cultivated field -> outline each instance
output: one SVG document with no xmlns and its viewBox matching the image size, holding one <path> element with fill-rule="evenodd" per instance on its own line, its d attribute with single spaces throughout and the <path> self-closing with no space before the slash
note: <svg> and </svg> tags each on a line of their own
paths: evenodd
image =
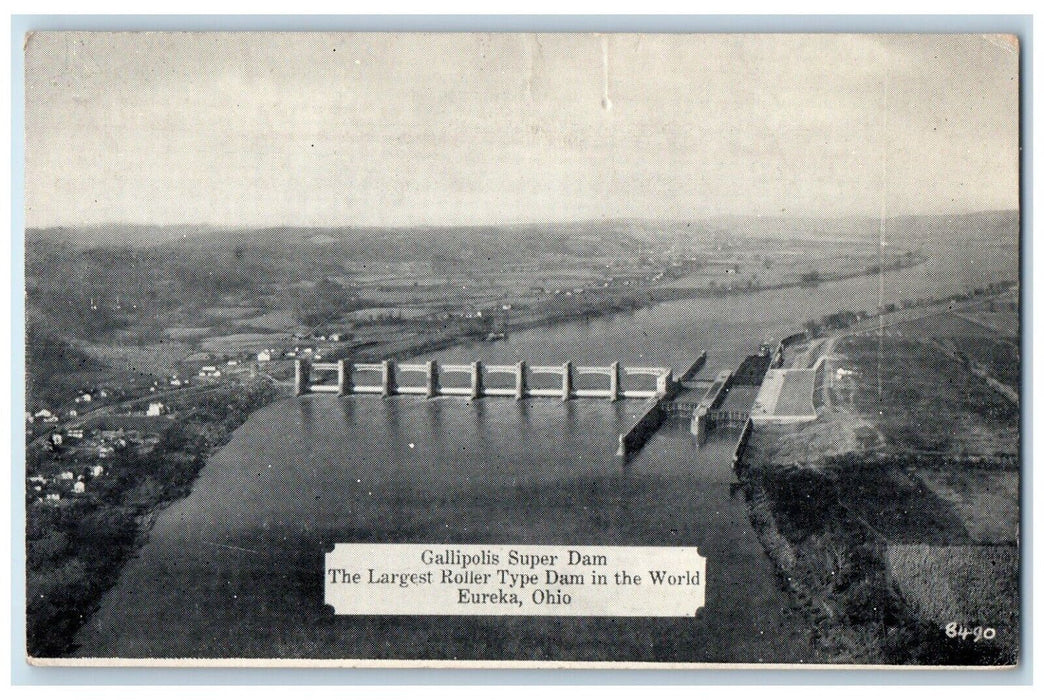
<svg viewBox="0 0 1044 700">
<path fill-rule="evenodd" d="M 1020 356 L 1018 334 L 1018 315 L 1010 310 L 996 313 L 982 313 L 961 307 L 956 309 L 895 325 L 891 330 L 897 335 L 924 342 L 933 342 L 952 357 L 964 363 L 984 377 L 989 376 L 1004 384 L 1017 395 L 1020 383 Z M 989 308 L 988 301 L 975 304 L 973 308 Z"/>
<path fill-rule="evenodd" d="M 1019 573 L 1019 549 L 1014 546 L 993 546 L 965 545 L 961 546 L 889 545 L 887 549 L 888 571 L 902 595 L 918 616 L 945 631 L 950 624 L 969 629 L 981 628 L 994 630 L 995 636 L 986 631 L 986 637 L 975 640 L 974 633 L 961 640 L 965 646 L 982 645 L 986 650 L 996 646 L 1003 657 L 1012 658 L 1018 647 Z"/>
<path fill-rule="evenodd" d="M 870 336 L 853 336 L 838 343 L 837 352 L 844 357 L 842 364 L 854 370 L 853 410 L 863 416 L 874 416 L 878 428 L 888 439 L 890 449 L 896 452 L 930 452 L 955 455 L 1013 455 L 1018 451 L 1019 431 L 1019 408 L 956 360 L 949 357 L 931 344 L 893 334 L 885 338 L 881 367 L 881 395 L 877 392 L 878 340 Z"/>
<path fill-rule="evenodd" d="M 185 343 L 174 341 L 143 345 L 121 344 L 86 344 L 82 346 L 85 352 L 100 362 L 114 369 L 163 377 L 172 373 L 183 359 L 192 353 L 192 347 Z"/>
<path fill-rule="evenodd" d="M 918 477 L 938 497 L 952 504 L 961 519 L 971 541 L 980 544 L 1014 544 L 1018 542 L 1019 528 L 1019 514 L 1018 510 L 1020 477 L 1018 471 L 1007 469 L 984 469 L 967 466 L 963 469 L 923 468 L 917 470 Z"/>
</svg>

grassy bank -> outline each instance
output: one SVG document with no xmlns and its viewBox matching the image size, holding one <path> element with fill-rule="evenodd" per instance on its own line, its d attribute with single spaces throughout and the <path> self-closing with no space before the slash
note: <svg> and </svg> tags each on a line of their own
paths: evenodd
<svg viewBox="0 0 1044 700">
<path fill-rule="evenodd" d="M 62 500 L 59 504 L 37 503 L 33 497 L 27 498 L 26 546 L 27 550 L 27 652 L 33 657 L 55 657 L 70 653 L 75 633 L 96 608 L 103 594 L 116 582 L 124 562 L 136 552 L 147 535 L 153 514 L 165 505 L 186 495 L 209 457 L 249 415 L 276 397 L 276 392 L 270 384 L 258 382 L 247 385 L 229 385 L 221 391 L 195 397 L 190 405 L 172 405 L 184 415 L 164 436 L 155 449 L 143 455 L 129 449 L 117 451 L 106 465 L 104 475 L 91 480 L 88 493 Z M 35 448 L 27 456 L 29 474 L 48 471 L 44 462 L 54 457 Z"/>
<path fill-rule="evenodd" d="M 906 483 L 902 467 L 895 458 L 845 457 L 829 460 L 819 468 L 753 463 L 741 470 L 741 482 L 753 524 L 784 585 L 794 593 L 804 608 L 818 653 L 829 663 L 998 665 L 1015 663 L 1018 646 L 1017 551 L 969 546 L 967 533 L 947 506 L 916 483 Z M 994 625 L 997 637 L 977 640 L 948 636 L 947 623 Z M 933 575 L 944 569 L 948 572 L 990 571 L 986 576 L 950 578 Z M 940 540 L 931 544 L 904 545 L 906 540 L 923 540 L 922 534 Z"/>
</svg>

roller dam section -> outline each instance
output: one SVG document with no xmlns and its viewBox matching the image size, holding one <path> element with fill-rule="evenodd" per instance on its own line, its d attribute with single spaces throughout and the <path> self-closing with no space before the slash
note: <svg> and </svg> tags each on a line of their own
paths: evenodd
<svg viewBox="0 0 1044 700">
<path fill-rule="evenodd" d="M 306 359 L 295 359 L 295 392 L 298 396 L 310 393 L 333 393 L 342 396 L 360 394 L 387 396 L 416 395 L 430 398 L 452 396 L 467 398 L 502 397 L 519 400 L 537 397 L 555 398 L 565 401 L 576 399 L 647 399 L 639 418 L 618 439 L 618 456 L 625 461 L 642 447 L 669 414 L 664 405 L 677 394 L 682 382 L 696 375 L 707 360 L 704 351 L 676 382 L 672 368 L 655 366 L 624 366 L 617 362 L 604 366 L 575 365 L 570 361 L 557 365 L 531 365 L 524 361 L 508 364 L 488 364 L 478 360 L 465 364 L 452 364 L 430 361 L 419 363 L 404 363 L 388 360 L 377 363 L 356 363 L 343 359 L 332 362 L 313 362 Z M 606 378 L 606 388 L 577 388 L 574 378 L 585 375 L 599 375 Z M 648 388 L 625 388 L 626 377 L 651 377 L 656 383 Z M 507 375 L 513 379 L 512 386 L 490 386 L 487 380 L 491 375 Z M 556 381 L 552 388 L 533 386 L 533 376 L 552 375 Z M 467 385 L 442 382 L 447 375 L 463 375 Z"/>
<path fill-rule="evenodd" d="M 606 366 L 582 366 L 568 361 L 560 365 L 530 365 L 524 361 L 509 365 L 487 364 L 479 360 L 466 364 L 440 364 L 434 361 L 419 363 L 400 363 L 387 359 L 379 363 L 353 363 L 343 359 L 333 362 L 312 362 L 299 358 L 295 363 L 295 394 L 300 395 L 315 392 L 335 393 L 339 395 L 374 394 L 385 396 L 412 394 L 431 398 L 443 396 L 458 396 L 474 399 L 499 396 L 520 400 L 533 397 L 559 398 L 564 401 L 572 399 L 601 398 L 612 401 L 637 398 L 653 399 L 671 395 L 676 384 L 671 367 L 625 367 L 616 362 Z M 601 375 L 607 378 L 607 388 L 584 389 L 575 387 L 574 378 L 581 375 Z M 646 389 L 624 389 L 624 379 L 630 376 L 649 376 L 655 378 L 655 387 Z M 560 382 L 552 389 L 531 387 L 531 378 L 540 375 L 555 375 Z M 512 376 L 513 386 L 504 388 L 487 386 L 487 377 L 498 374 Z M 468 386 L 445 385 L 440 379 L 450 374 L 466 375 Z M 313 382 L 313 377 L 322 373 L 328 375 L 327 383 Z"/>
</svg>

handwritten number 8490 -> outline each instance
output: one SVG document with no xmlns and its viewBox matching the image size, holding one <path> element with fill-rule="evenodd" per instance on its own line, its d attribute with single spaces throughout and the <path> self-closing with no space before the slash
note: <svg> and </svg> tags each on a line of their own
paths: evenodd
<svg viewBox="0 0 1044 700">
<path fill-rule="evenodd" d="M 983 640 L 990 640 L 996 637 L 996 630 L 991 627 L 986 627 L 978 626 L 971 628 L 956 622 L 950 622 L 945 627 L 945 632 L 948 638 L 958 638 L 965 640 L 971 637 L 971 641 L 976 642 Z"/>
</svg>

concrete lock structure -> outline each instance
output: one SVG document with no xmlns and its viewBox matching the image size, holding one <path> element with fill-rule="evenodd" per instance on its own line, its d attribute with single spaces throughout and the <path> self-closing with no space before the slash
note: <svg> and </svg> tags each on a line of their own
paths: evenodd
<svg viewBox="0 0 1044 700">
<path fill-rule="evenodd" d="M 695 438 L 697 445 L 701 446 L 706 442 L 707 436 L 707 408 L 704 406 L 700 406 L 693 412 L 690 424 L 690 431 Z"/>
<path fill-rule="evenodd" d="M 518 400 L 533 397 L 559 398 L 564 401 L 576 398 L 602 398 L 614 401 L 624 398 L 664 398 L 676 389 L 671 367 L 624 367 L 618 361 L 606 366 L 575 366 L 570 360 L 558 365 L 529 365 L 524 361 L 502 365 L 488 365 L 479 360 L 466 364 L 441 364 L 431 360 L 421 363 L 399 363 L 389 359 L 376 363 L 353 363 L 344 359 L 333 362 L 314 362 L 299 358 L 295 362 L 295 393 L 299 395 L 326 392 L 340 395 L 363 394 L 378 394 L 384 396 L 411 394 L 432 398 L 440 396 L 460 396 L 472 399 L 494 396 L 512 397 Z M 582 375 L 601 375 L 607 378 L 607 388 L 577 389 L 575 383 L 576 377 Z M 624 379 L 631 376 L 655 376 L 655 389 L 624 389 Z M 560 377 L 559 388 L 534 388 L 530 378 L 547 374 Z M 513 387 L 487 387 L 487 377 L 505 373 L 514 377 Z M 468 386 L 443 386 L 441 378 L 455 374 L 468 374 Z M 315 376 L 321 373 L 335 373 L 336 378 L 328 383 L 315 381 Z M 424 380 L 421 385 L 403 377 L 422 373 Z M 378 381 L 364 381 L 374 373 L 378 374 Z"/>
</svg>

